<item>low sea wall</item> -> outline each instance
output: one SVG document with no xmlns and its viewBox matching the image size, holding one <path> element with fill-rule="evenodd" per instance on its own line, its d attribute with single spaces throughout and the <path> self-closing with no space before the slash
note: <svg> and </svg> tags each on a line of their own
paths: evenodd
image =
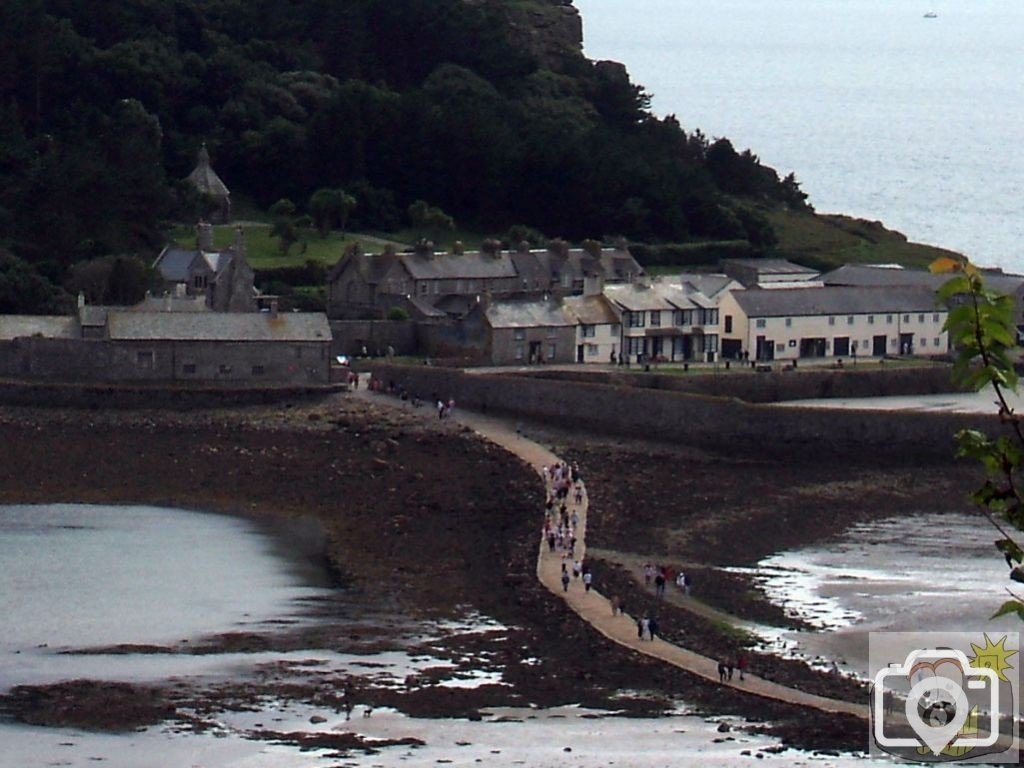
<svg viewBox="0 0 1024 768">
<path fill-rule="evenodd" d="M 951 380 L 951 366 L 933 365 L 915 367 L 882 366 L 859 369 L 851 365 L 841 370 L 814 368 L 765 372 L 742 371 L 693 373 L 683 375 L 652 372 L 643 374 L 615 371 L 532 371 L 525 375 L 549 379 L 586 382 L 737 398 L 749 403 L 769 403 L 796 400 L 830 398 L 850 398 L 951 393 L 961 391 Z"/>
<path fill-rule="evenodd" d="M 314 399 L 345 390 L 345 386 L 289 386 L 256 388 L 224 386 L 218 387 L 181 387 L 146 385 L 63 384 L 35 382 L 1 381 L 0 386 L 0 405 L 15 406 L 61 407 L 91 409 L 157 409 L 185 411 L 200 408 L 224 408 Z"/>
<path fill-rule="evenodd" d="M 736 398 L 599 383 L 507 374 L 484 374 L 427 366 L 372 364 L 367 367 L 378 377 L 426 400 L 453 397 L 457 404 L 471 409 L 624 436 L 652 438 L 720 451 L 741 448 L 745 456 L 762 446 L 766 456 L 777 450 L 812 451 L 840 456 L 851 451 L 939 459 L 948 459 L 954 454 L 954 432 L 965 427 L 996 429 L 999 423 L 994 416 L 780 407 L 744 402 Z"/>
</svg>

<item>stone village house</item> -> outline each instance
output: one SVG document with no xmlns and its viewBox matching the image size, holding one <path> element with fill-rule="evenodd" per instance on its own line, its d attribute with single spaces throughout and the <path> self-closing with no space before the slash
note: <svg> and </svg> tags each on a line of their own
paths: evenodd
<svg viewBox="0 0 1024 768">
<path fill-rule="evenodd" d="M 227 313 L 204 311 L 155 311 L 148 309 L 86 306 L 81 298 L 76 316 L 0 316 L 0 375 L 21 379 L 85 382 L 143 382 L 184 384 L 266 386 L 324 384 L 329 383 L 332 335 L 324 313 L 279 313 L 275 312 Z"/>
<path fill-rule="evenodd" d="M 196 248 L 186 249 L 171 245 L 162 250 L 152 265 L 161 279 L 167 294 L 177 298 L 201 297 L 208 308 L 217 312 L 253 312 L 257 310 L 254 272 L 246 259 L 244 231 L 241 226 L 236 227 L 234 243 L 230 248 L 218 250 L 214 248 L 212 224 L 200 220 L 196 228 Z"/>
<path fill-rule="evenodd" d="M 435 253 L 430 246 L 420 246 L 412 253 L 396 253 L 391 249 L 379 254 L 366 254 L 351 248 L 328 273 L 327 312 L 332 319 L 383 318 L 392 307 L 402 307 L 415 319 L 463 318 L 482 295 L 489 295 L 496 299 L 570 295 L 582 292 L 586 274 L 600 274 L 606 283 L 629 282 L 644 272 L 627 250 L 618 248 L 573 249 L 557 242 L 547 249 L 530 249 L 525 244 L 513 252 L 497 249 L 467 252 Z"/>
</svg>

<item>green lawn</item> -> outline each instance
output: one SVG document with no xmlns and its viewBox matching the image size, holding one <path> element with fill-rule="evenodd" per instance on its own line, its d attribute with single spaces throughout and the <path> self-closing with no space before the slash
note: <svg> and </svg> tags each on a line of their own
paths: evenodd
<svg viewBox="0 0 1024 768">
<path fill-rule="evenodd" d="M 270 225 L 254 222 L 246 222 L 245 227 L 247 259 L 252 267 L 259 269 L 301 265 L 310 260 L 330 265 L 335 264 L 348 246 L 357 241 L 366 252 L 380 252 L 387 242 L 392 242 L 399 248 L 406 247 L 405 243 L 391 238 L 349 233 L 343 236 L 338 232 L 333 232 L 322 238 L 316 231 L 305 231 L 304 241 L 294 244 L 287 255 L 282 255 L 277 238 L 270 237 Z M 195 230 L 193 226 L 177 225 L 168 232 L 168 239 L 182 247 L 195 248 Z M 219 249 L 228 247 L 234 242 L 235 224 L 214 226 L 214 246 Z"/>
</svg>

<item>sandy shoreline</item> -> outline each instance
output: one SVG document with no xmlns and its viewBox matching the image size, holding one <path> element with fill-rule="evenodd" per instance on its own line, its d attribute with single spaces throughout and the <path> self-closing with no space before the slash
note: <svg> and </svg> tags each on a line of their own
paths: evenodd
<svg viewBox="0 0 1024 768">
<path fill-rule="evenodd" d="M 310 557 L 327 556 L 337 582 L 364 599 L 405 616 L 440 619 L 475 610 L 509 627 L 503 638 L 487 640 L 487 651 L 502 670 L 503 686 L 483 686 L 441 695 L 429 684 L 405 692 L 364 691 L 367 700 L 408 713 L 438 717 L 472 715 L 483 707 L 528 705 L 546 707 L 574 704 L 648 715 L 670 710 L 680 698 L 703 711 L 738 715 L 765 722 L 790 743 L 813 748 L 861 749 L 866 741 L 860 725 L 725 690 L 612 647 L 560 607 L 532 577 L 543 492 L 530 469 L 451 423 L 439 424 L 422 414 L 350 401 L 341 396 L 317 405 L 207 412 L 181 416 L 152 412 L 110 413 L 7 409 L 0 418 L 0 433 L 9 454 L 0 470 L 0 500 L 6 503 L 65 501 L 162 504 L 253 516 L 289 530 L 293 520 L 317 520 L 318 526 L 297 525 Z M 778 518 L 798 513 L 810 500 L 835 506 L 835 469 L 796 461 L 779 484 L 786 457 L 764 464 L 738 455 L 716 469 L 715 459 L 661 446 L 627 445 L 593 436 L 544 434 L 537 435 L 583 465 L 596 511 L 589 536 L 597 544 L 661 557 L 667 541 L 680 559 L 714 566 L 753 562 L 764 553 L 826 538 L 841 523 L 884 512 L 876 503 L 885 498 L 890 511 L 903 500 L 901 472 L 920 474 L 918 466 L 871 471 L 885 491 L 863 495 L 814 526 L 778 526 Z M 718 642 L 712 628 L 699 628 L 679 617 L 687 643 Z M 733 509 L 727 475 L 744 470 L 744 506 Z M 788 673 L 804 685 L 840 693 L 828 680 L 794 669 Z M 346 642 L 327 631 L 299 643 L 313 647 L 343 647 Z M 86 710 L 96 701 L 84 693 L 63 691 L 66 708 Z M 690 517 L 669 499 L 700 497 L 700 517 Z M 742 603 L 709 589 L 707 598 L 742 616 Z M 178 712 L 197 702 L 158 698 L 153 706 L 172 705 Z M 299 697 L 330 696 L 329 685 L 295 693 Z M 618 690 L 639 688 L 642 692 L 625 702 L 615 696 Z M 682 459 L 701 472 L 672 472 Z M 808 476 L 796 489 L 784 481 L 796 474 Z M 616 579 L 610 566 L 598 564 L 603 579 Z M 641 468 L 635 473 L 604 471 L 625 466 Z M 739 532 L 734 523 L 742 512 L 745 522 Z M 948 484 L 934 495 L 949 498 Z M 322 526 L 324 541 L 312 533 Z"/>
</svg>

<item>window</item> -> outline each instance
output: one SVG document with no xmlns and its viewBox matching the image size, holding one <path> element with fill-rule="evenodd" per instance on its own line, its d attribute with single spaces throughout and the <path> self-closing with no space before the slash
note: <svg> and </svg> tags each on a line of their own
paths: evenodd
<svg viewBox="0 0 1024 768">
<path fill-rule="evenodd" d="M 433 291 L 434 295 L 439 295 L 440 293 L 440 282 L 436 280 L 433 284 Z"/>
<path fill-rule="evenodd" d="M 903 322 L 905 323 L 909 323 L 910 321 L 910 315 L 908 314 L 904 314 L 903 317 Z"/>
<path fill-rule="evenodd" d="M 936 336 L 933 340 L 933 346 L 937 348 L 938 347 L 940 346 L 940 338 Z"/>
<path fill-rule="evenodd" d="M 660 327 L 661 323 L 661 311 L 650 311 L 650 325 L 653 327 Z"/>
<path fill-rule="evenodd" d="M 547 356 L 549 360 L 554 359 L 556 355 L 556 344 L 548 344 L 548 354 Z"/>
<path fill-rule="evenodd" d="M 302 347 L 298 346 L 297 345 L 294 349 L 296 359 L 301 359 L 302 357 Z"/>
<path fill-rule="evenodd" d="M 719 309 L 698 309 L 699 319 L 699 323 L 703 325 L 717 325 L 719 320 Z"/>
<path fill-rule="evenodd" d="M 681 311 L 680 325 L 693 325 L 693 310 L 688 309 Z"/>
<path fill-rule="evenodd" d="M 260 364 L 254 364 L 251 368 L 251 372 L 253 376 L 263 376 L 265 372 L 264 366 Z"/>
<path fill-rule="evenodd" d="M 923 324 L 925 321 L 925 314 L 922 313 L 918 315 L 918 321 Z"/>
<path fill-rule="evenodd" d="M 919 339 L 919 346 L 924 349 L 927 345 L 927 340 L 924 336 Z"/>
<path fill-rule="evenodd" d="M 867 320 L 867 321 L 869 325 L 873 325 L 874 323 L 874 315 L 868 315 Z"/>
<path fill-rule="evenodd" d="M 218 369 L 218 373 L 222 375 L 229 375 L 232 371 L 231 365 L 221 364 Z"/>
<path fill-rule="evenodd" d="M 847 317 L 847 324 L 849 325 L 853 325 L 855 321 L 855 316 L 851 315 Z"/>
<path fill-rule="evenodd" d="M 757 318 L 755 324 L 756 328 L 763 329 L 766 327 L 766 320 L 763 318 Z"/>
<path fill-rule="evenodd" d="M 645 312 L 629 312 L 629 327 L 645 327 Z"/>
<path fill-rule="evenodd" d="M 514 329 L 513 337 L 515 341 L 522 341 L 526 339 L 526 330 L 522 328 Z"/>
<path fill-rule="evenodd" d="M 859 345 L 858 340 L 853 340 L 852 343 L 852 348 L 854 352 L 859 349 Z"/>
<path fill-rule="evenodd" d="M 182 370 L 183 374 L 188 375 L 194 375 L 196 372 L 196 363 L 184 363 Z"/>
<path fill-rule="evenodd" d="M 710 352 L 718 352 L 718 344 L 719 338 L 717 334 L 707 334 L 705 337 L 705 351 Z"/>
<path fill-rule="evenodd" d="M 828 322 L 830 326 L 834 326 L 835 324 L 835 320 L 836 320 L 835 316 L 829 316 L 828 321 Z"/>
<path fill-rule="evenodd" d="M 422 297 L 423 296 L 427 295 L 429 286 L 425 281 L 418 283 L 418 287 L 419 293 Z"/>
<path fill-rule="evenodd" d="M 731 333 L 733 328 L 733 317 L 730 315 L 726 315 L 724 319 L 724 333 Z"/>
<path fill-rule="evenodd" d="M 557 338 L 558 334 L 558 327 L 547 327 L 546 330 L 546 338 Z"/>
<path fill-rule="evenodd" d="M 517 345 L 515 348 L 515 359 L 520 360 L 524 358 L 524 345 Z"/>
<path fill-rule="evenodd" d="M 786 318 L 785 321 L 785 326 L 788 327 L 792 327 L 792 318 Z"/>
<path fill-rule="evenodd" d="M 595 337 L 596 333 L 596 326 L 592 325 L 582 325 L 582 336 L 585 338 L 591 338 Z"/>
<path fill-rule="evenodd" d="M 597 357 L 599 350 L 598 344 L 586 344 L 586 355 L 589 357 Z"/>
<path fill-rule="evenodd" d="M 777 344 L 776 345 L 776 352 L 778 353 L 782 353 L 784 352 L 786 348 L 784 344 L 780 343 L 779 343 Z"/>
<path fill-rule="evenodd" d="M 152 370 L 154 366 L 154 353 L 151 351 L 139 351 L 137 354 L 137 364 L 144 369 Z"/>
<path fill-rule="evenodd" d="M 893 316 L 892 314 L 888 314 L 886 320 L 887 324 L 892 324 L 893 322 Z"/>
<path fill-rule="evenodd" d="M 620 326 L 619 324 L 615 324 L 611 326 L 611 330 L 610 331 L 613 336 L 619 334 L 620 332 Z"/>
</svg>

